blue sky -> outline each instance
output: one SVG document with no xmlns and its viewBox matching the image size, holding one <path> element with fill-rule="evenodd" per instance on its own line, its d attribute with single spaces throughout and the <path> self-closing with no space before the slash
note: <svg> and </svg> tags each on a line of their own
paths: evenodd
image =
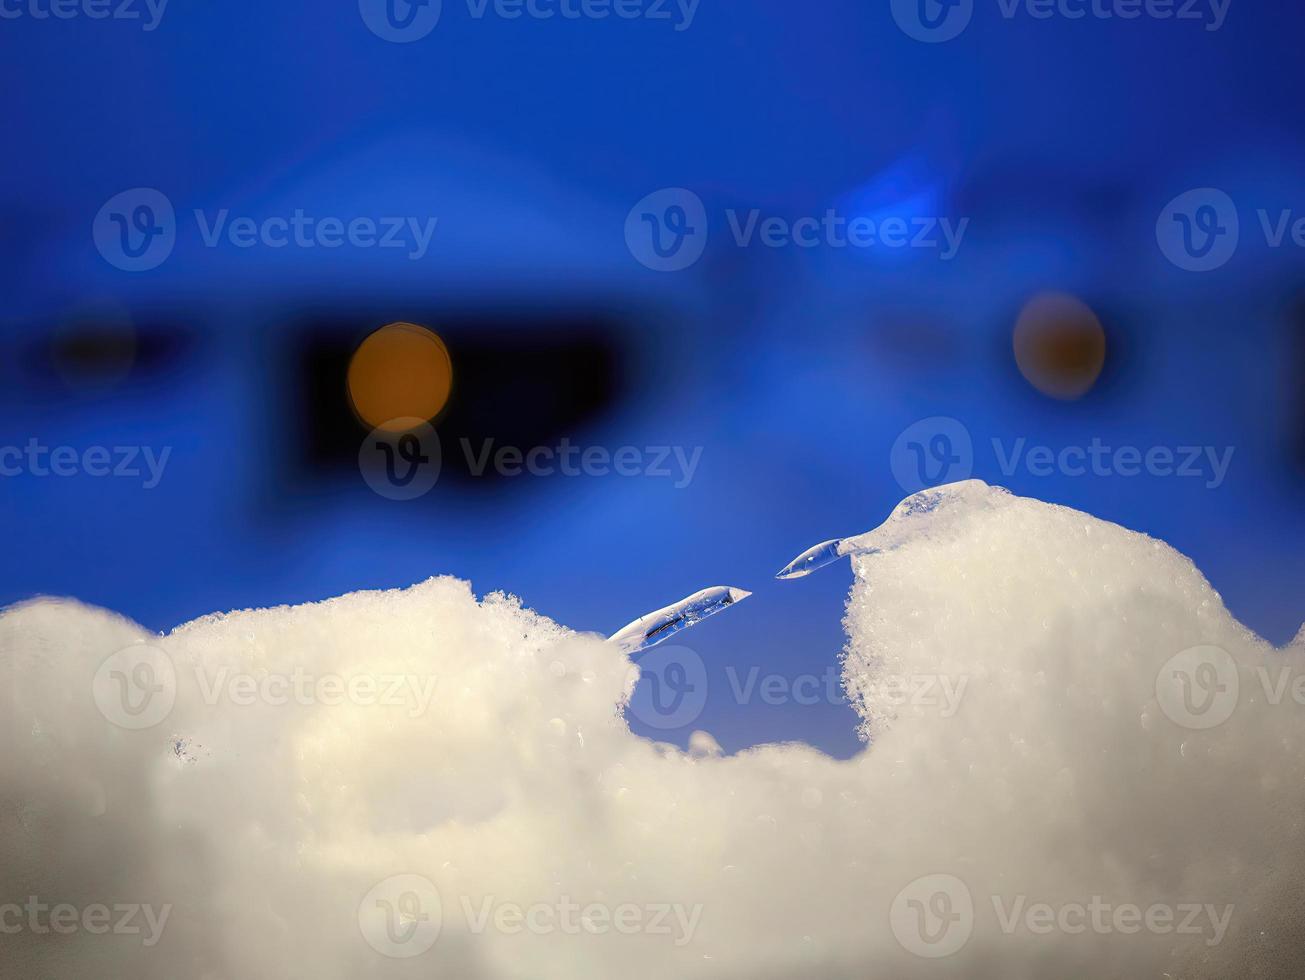
<svg viewBox="0 0 1305 980">
<path fill-rule="evenodd" d="M 1157 535 L 1192 557 L 1246 625 L 1283 644 L 1302 621 L 1305 452 L 1305 255 L 1290 230 L 1305 208 L 1298 9 L 1231 3 L 1222 20 L 1072 17 L 977 0 L 965 30 L 946 43 L 920 43 L 899 27 L 889 3 L 699 3 L 691 20 L 504 17 L 446 0 L 437 26 L 412 43 L 390 43 L 369 29 L 356 3 L 166 5 L 150 31 L 141 20 L 33 17 L 41 1 L 0 24 L 9 151 L 0 167 L 0 446 L 72 447 L 76 476 L 41 476 L 28 462 L 0 481 L 6 560 L 0 568 L 0 602 L 42 593 L 75 595 L 163 629 L 212 610 L 303 601 L 454 573 L 484 592 L 502 589 L 572 627 L 610 632 L 637 615 L 711 584 L 743 586 L 754 598 L 682 637 L 706 662 L 712 693 L 694 726 L 710 729 L 727 748 L 799 738 L 841 755 L 856 751 L 853 714 L 843 705 L 738 703 L 729 682 L 754 668 L 793 681 L 837 665 L 847 567 L 780 584 L 770 576 L 809 544 L 876 526 L 904 494 L 893 445 L 921 419 L 955 419 L 972 446 L 957 470 Z M 315 329 L 354 342 L 393 318 L 448 331 L 458 377 L 460 349 L 520 366 L 554 349 L 528 384 L 503 366 L 488 435 L 507 445 L 519 432 L 653 458 L 662 446 L 700 453 L 692 477 L 558 474 L 440 481 L 418 501 L 395 501 L 373 492 L 333 438 L 334 389 L 304 392 Z M 1048 289 L 1080 297 L 1105 326 L 1107 359 L 1097 386 L 1076 402 L 1046 398 L 1018 372 L 1010 332 L 1027 299 Z M 436 218 L 428 251 L 206 243 L 217 215 L 263 222 L 300 211 L 314 218 Z M 957 249 L 739 244 L 739 222 L 819 218 L 831 210 L 846 218 L 967 221 Z M 105 261 L 91 230 L 105 202 L 132 188 L 155 188 L 175 208 L 175 248 L 158 267 L 130 273 Z M 1235 253 L 1209 272 L 1181 269 L 1158 245 L 1155 225 L 1179 194 L 1209 187 L 1224 193 L 1241 228 Z M 645 268 L 624 236 L 633 205 L 662 188 L 684 188 L 702 204 L 703 256 L 679 273 Z M 1029 459 L 1099 445 L 1227 460 L 1226 471 L 1080 473 L 1057 462 L 1046 474 Z M 67 369 L 60 346 L 93 321 L 135 340 L 124 369 L 87 378 Z M 91 476 L 84 453 L 91 446 L 168 452 L 160 479 Z M 593 405 L 567 416 L 548 395 L 599 372 L 607 379 Z M 441 431 L 447 470 L 459 442 Z"/>
</svg>

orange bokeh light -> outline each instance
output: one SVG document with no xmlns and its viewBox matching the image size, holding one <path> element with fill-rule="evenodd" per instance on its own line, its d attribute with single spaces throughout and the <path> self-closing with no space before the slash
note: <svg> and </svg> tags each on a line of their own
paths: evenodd
<svg viewBox="0 0 1305 980">
<path fill-rule="evenodd" d="M 1034 296 L 1023 308 L 1014 329 L 1013 348 L 1018 368 L 1027 381 L 1044 394 L 1057 399 L 1072 400 L 1082 397 L 1094 387 L 1104 367 L 1106 355 L 1106 335 L 1096 314 L 1080 300 L 1068 294 L 1049 292 Z"/>
<path fill-rule="evenodd" d="M 412 323 L 396 322 L 382 327 L 370 335 L 359 345 L 350 362 L 347 377 L 348 396 L 355 413 L 370 428 L 397 432 L 410 428 L 413 419 L 428 421 L 436 417 L 448 402 L 452 388 L 452 362 L 445 344 L 434 332 Z"/>
</svg>

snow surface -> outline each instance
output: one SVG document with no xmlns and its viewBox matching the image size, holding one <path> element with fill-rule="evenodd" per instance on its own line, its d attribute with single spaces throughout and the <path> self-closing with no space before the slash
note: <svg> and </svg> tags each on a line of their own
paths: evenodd
<svg viewBox="0 0 1305 980">
<path fill-rule="evenodd" d="M 1305 636 L 1277 651 L 1235 621 L 1193 563 L 1163 543 L 1076 512 L 970 482 L 909 497 L 855 554 L 843 678 L 871 741 L 859 757 L 840 763 L 803 744 L 769 745 L 726 757 L 705 732 L 684 752 L 632 735 L 621 715 L 637 676 L 626 654 L 600 637 L 572 632 L 496 593 L 478 601 L 465 582 L 439 577 L 400 591 L 356 593 L 316 604 L 207 616 L 160 638 L 113 614 L 69 601 L 31 601 L 0 614 L 0 976 L 169 978 L 483 978 L 1201 977 L 1305 975 L 1305 697 Z M 75 905 L 138 903 L 171 910 L 157 944 L 128 932 L 38 931 L 12 907 L 30 899 Z M 154 682 L 156 699 L 135 716 L 114 699 L 125 676 Z M 944 711 L 930 690 L 960 694 Z"/>
</svg>

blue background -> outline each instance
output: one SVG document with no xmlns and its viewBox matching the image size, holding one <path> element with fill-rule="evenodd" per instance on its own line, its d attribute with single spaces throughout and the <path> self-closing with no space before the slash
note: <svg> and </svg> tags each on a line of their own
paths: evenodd
<svg viewBox="0 0 1305 980">
<path fill-rule="evenodd" d="M 471 579 L 479 594 L 500 589 L 573 628 L 611 632 L 641 613 L 711 584 L 754 589 L 748 602 L 682 636 L 708 663 L 713 693 L 700 720 L 730 751 L 762 741 L 802 739 L 842 756 L 859 748 L 846 706 L 736 704 L 723 668 L 795 677 L 836 667 L 849 571 L 843 564 L 798 582 L 773 582 L 772 573 L 811 543 L 877 526 L 905 493 L 890 469 L 893 441 L 917 419 L 951 416 L 973 437 L 973 475 L 1161 537 L 1194 559 L 1241 621 L 1280 645 L 1298 630 L 1305 587 L 1305 252 L 1266 246 L 1256 209 L 1305 215 L 1305 122 L 1299 53 L 1305 17 L 1296 6 L 1233 1 L 1220 31 L 1186 20 L 1004 17 L 996 0 L 977 0 L 969 27 L 948 43 L 920 44 L 897 27 L 887 0 L 811 4 L 703 0 L 689 29 L 651 20 L 475 19 L 461 0 L 446 0 L 436 29 L 407 45 L 378 39 L 352 2 L 170 3 L 155 31 L 126 20 L 0 18 L 7 151 L 0 166 L 0 445 L 173 447 L 162 482 L 150 491 L 131 479 L 21 475 L 0 478 L 0 603 L 40 594 L 70 594 L 163 630 L 208 611 L 314 600 L 362 588 L 397 587 L 443 572 Z M 298 396 L 305 336 L 319 322 L 356 341 L 389 319 L 461 323 L 468 339 L 484 321 L 547 344 L 583 317 L 616 362 L 608 397 L 561 433 L 586 446 L 703 446 L 695 480 L 560 476 L 442 481 L 419 501 L 397 502 L 372 493 L 349 458 L 303 460 L 315 409 Z M 1011 354 L 1011 328 L 1027 298 L 1045 289 L 1069 292 L 1093 307 L 1108 334 L 1107 366 L 1093 392 L 1073 403 L 1048 399 L 1023 379 Z M 418 262 L 388 250 L 203 247 L 191 211 L 240 215 L 439 216 L 431 252 Z M 951 262 L 923 250 L 735 247 L 726 210 L 794 217 L 841 214 L 969 216 L 965 240 Z M 1201 478 L 1002 474 L 990 444 L 1235 446 L 1227 481 L 1211 490 Z M 1175 196 L 1202 186 L 1223 189 L 1238 205 L 1242 242 L 1226 266 L 1205 274 L 1177 269 L 1156 245 L 1156 219 Z M 690 188 L 706 204 L 708 243 L 702 260 L 681 273 L 655 273 L 633 259 L 623 231 L 634 202 L 663 187 Z M 154 271 L 123 273 L 96 251 L 91 223 L 109 197 L 138 186 L 161 190 L 179 214 L 176 250 Z M 97 318 L 138 339 L 132 363 L 107 377 L 60 370 L 59 345 Z M 540 413 L 532 397 L 506 395 L 498 417 Z"/>
</svg>

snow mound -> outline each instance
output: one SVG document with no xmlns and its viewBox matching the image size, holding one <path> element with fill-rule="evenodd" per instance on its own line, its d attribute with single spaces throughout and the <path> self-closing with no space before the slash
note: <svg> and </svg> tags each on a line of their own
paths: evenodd
<svg viewBox="0 0 1305 980">
<path fill-rule="evenodd" d="M 1305 680 L 1305 642 L 1277 651 L 1234 621 L 1193 563 L 1162 543 L 1085 515 L 971 482 L 908 497 L 884 526 L 858 539 L 843 677 L 871 743 L 858 758 L 840 763 L 805 745 L 769 745 L 729 757 L 703 732 L 685 753 L 632 735 L 622 715 L 638 674 L 618 647 L 566 629 L 498 594 L 477 600 L 466 583 L 439 577 L 404 590 L 357 593 L 316 604 L 205 617 L 159 638 L 112 614 L 68 601 L 37 600 L 0 613 L 0 882 L 0 977 L 132 976 L 139 978 L 659 978 L 916 977 L 1296 977 L 1305 973 Z"/>
</svg>

